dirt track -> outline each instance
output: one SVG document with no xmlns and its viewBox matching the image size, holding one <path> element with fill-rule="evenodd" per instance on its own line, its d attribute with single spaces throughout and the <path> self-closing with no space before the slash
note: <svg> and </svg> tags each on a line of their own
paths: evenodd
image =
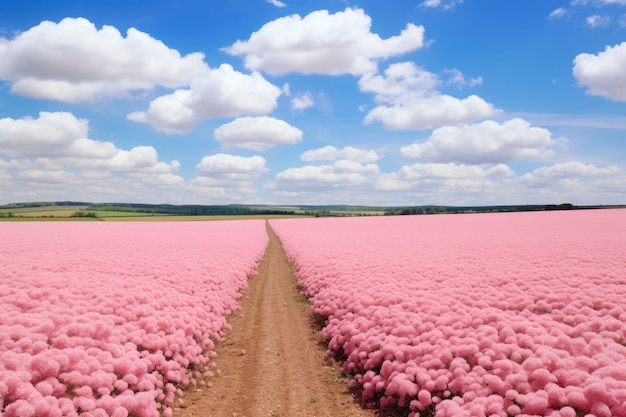
<svg viewBox="0 0 626 417">
<path fill-rule="evenodd" d="M 282 417 L 301 416 L 314 417 L 331 416 L 335 417 L 376 416 L 374 412 L 362 409 L 348 391 L 345 382 L 341 381 L 335 367 L 326 356 L 324 349 L 320 346 L 308 306 L 295 291 L 296 284 L 292 269 L 277 238 L 268 226 L 270 242 L 259 268 L 259 276 L 249 279 L 249 289 L 241 300 L 243 317 L 236 313 L 228 320 L 232 327 L 217 347 L 218 356 L 216 362 L 221 375 L 211 378 L 213 387 L 185 394 L 186 408 L 175 411 L 174 417 Z"/>
</svg>

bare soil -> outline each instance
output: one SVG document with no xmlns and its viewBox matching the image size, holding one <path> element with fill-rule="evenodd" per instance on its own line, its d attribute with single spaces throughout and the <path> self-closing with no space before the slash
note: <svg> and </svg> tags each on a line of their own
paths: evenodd
<svg viewBox="0 0 626 417">
<path fill-rule="evenodd" d="M 320 334 L 311 314 L 309 305 L 303 297 L 297 293 L 293 270 L 278 239 L 267 224 L 270 243 L 259 266 L 259 275 L 249 279 L 249 287 L 241 301 L 243 317 L 236 313 L 229 318 L 232 328 L 216 347 L 218 355 L 215 361 L 221 373 L 210 379 L 212 387 L 185 393 L 185 408 L 175 410 L 174 417 L 287 417 L 296 416 L 319 417 L 376 417 L 376 412 L 362 409 L 338 371 L 338 367 L 327 355 L 319 342 Z"/>
</svg>

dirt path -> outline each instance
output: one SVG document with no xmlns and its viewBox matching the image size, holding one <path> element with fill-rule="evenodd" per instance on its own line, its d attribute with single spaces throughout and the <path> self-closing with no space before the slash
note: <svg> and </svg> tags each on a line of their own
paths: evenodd
<svg viewBox="0 0 626 417">
<path fill-rule="evenodd" d="M 215 361 L 221 374 L 211 379 L 212 387 L 185 394 L 186 408 L 175 411 L 174 417 L 289 417 L 296 416 L 319 417 L 369 417 L 376 416 L 374 412 L 360 408 L 317 341 L 319 332 L 313 326 L 309 306 L 295 291 L 296 284 L 292 269 L 276 236 L 268 226 L 270 242 L 259 268 L 259 276 L 249 280 L 249 289 L 241 300 L 243 318 L 236 313 L 228 320 L 232 327 L 217 347 L 218 357 Z"/>
</svg>

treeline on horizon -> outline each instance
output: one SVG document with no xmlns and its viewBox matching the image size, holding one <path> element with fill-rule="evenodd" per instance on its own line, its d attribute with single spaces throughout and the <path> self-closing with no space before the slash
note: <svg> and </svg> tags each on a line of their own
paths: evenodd
<svg viewBox="0 0 626 417">
<path fill-rule="evenodd" d="M 569 203 L 538 205 L 505 205 L 483 206 L 401 206 L 389 207 L 367 206 L 333 205 L 276 206 L 270 205 L 197 205 L 150 204 L 138 203 L 98 203 L 63 201 L 56 202 L 37 202 L 15 203 L 0 205 L 0 209 L 9 210 L 14 209 L 59 206 L 77 206 L 86 207 L 85 211 L 110 211 L 144 213 L 164 215 L 183 215 L 187 216 L 200 215 L 204 216 L 219 215 L 229 215 L 234 216 L 243 215 L 307 215 L 319 217 L 342 216 L 391 215 L 414 215 L 437 214 L 503 212 L 538 211 L 587 209 L 620 207 L 625 206 L 577 206 Z"/>
</svg>

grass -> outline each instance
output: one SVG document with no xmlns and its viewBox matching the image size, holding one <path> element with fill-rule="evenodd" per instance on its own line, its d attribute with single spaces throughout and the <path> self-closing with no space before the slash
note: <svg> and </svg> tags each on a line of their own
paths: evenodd
<svg viewBox="0 0 626 417">
<path fill-rule="evenodd" d="M 235 220 L 260 219 L 291 218 L 298 217 L 311 217 L 303 215 L 265 215 L 261 214 L 255 215 L 180 215 L 156 214 L 132 211 L 87 210 L 87 206 L 47 206 L 45 207 L 35 207 L 8 209 L 0 209 L 3 216 L 0 216 L 0 221 L 103 221 L 208 221 Z M 87 212 L 96 214 L 97 218 L 85 217 L 69 217 L 74 213 L 81 210 Z M 8 213 L 12 213 L 12 217 L 8 217 Z"/>
</svg>

